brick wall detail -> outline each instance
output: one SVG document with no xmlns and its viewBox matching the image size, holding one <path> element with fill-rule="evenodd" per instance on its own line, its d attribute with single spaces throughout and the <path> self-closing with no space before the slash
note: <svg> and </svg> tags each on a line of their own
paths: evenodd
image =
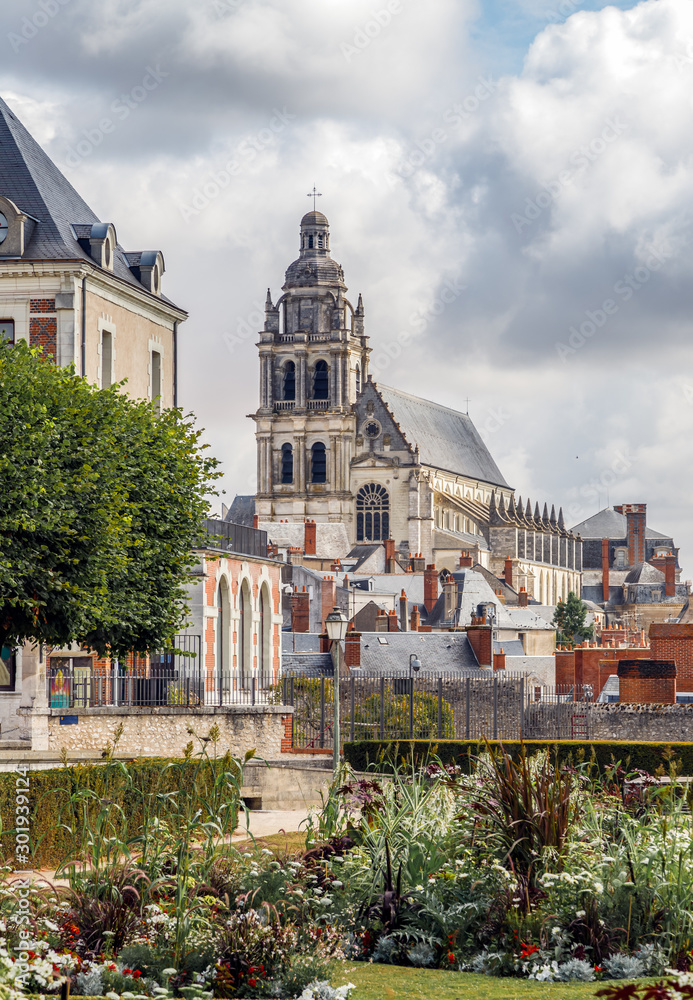
<svg viewBox="0 0 693 1000">
<path fill-rule="evenodd" d="M 57 319 L 54 317 L 47 317 L 35 318 L 33 316 L 30 320 L 30 343 L 31 347 L 41 347 L 45 354 L 52 356 L 54 359 L 57 355 Z"/>
<path fill-rule="evenodd" d="M 619 703 L 654 704 L 676 704 L 676 667 L 673 662 L 650 659 L 621 660 L 618 666 L 619 688 Z"/>
</svg>

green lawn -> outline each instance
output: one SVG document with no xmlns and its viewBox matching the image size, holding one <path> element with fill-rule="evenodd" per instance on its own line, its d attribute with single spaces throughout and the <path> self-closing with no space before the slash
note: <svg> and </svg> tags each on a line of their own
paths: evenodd
<svg viewBox="0 0 693 1000">
<path fill-rule="evenodd" d="M 581 1000 L 594 997 L 596 991 L 606 983 L 542 983 L 512 978 L 497 978 L 467 973 L 455 973 L 438 970 L 425 970 L 377 964 L 346 962 L 331 982 L 335 987 L 351 981 L 357 988 L 350 996 L 350 1000 L 565 1000 Z"/>
</svg>

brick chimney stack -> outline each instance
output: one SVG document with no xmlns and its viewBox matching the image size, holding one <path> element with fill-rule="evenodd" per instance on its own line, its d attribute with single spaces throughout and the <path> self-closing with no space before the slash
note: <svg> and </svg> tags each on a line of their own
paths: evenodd
<svg viewBox="0 0 693 1000">
<path fill-rule="evenodd" d="M 408 599 L 405 591 L 402 588 L 399 601 L 400 609 L 400 627 L 402 632 L 408 631 Z"/>
<path fill-rule="evenodd" d="M 411 631 L 416 632 L 420 631 L 420 613 L 418 607 L 414 606 L 411 616 Z"/>
<path fill-rule="evenodd" d="M 629 563 L 631 567 L 645 561 L 646 504 L 626 504 L 614 507 L 617 512 L 625 515 L 627 520 L 627 535 L 629 554 Z"/>
<path fill-rule="evenodd" d="M 315 521 L 305 521 L 304 548 L 305 555 L 316 555 L 317 527 Z"/>
<path fill-rule="evenodd" d="M 399 632 L 399 626 L 397 612 L 393 609 L 388 612 L 387 617 L 387 632 Z"/>
<path fill-rule="evenodd" d="M 472 558 L 469 552 L 465 550 L 460 557 L 459 561 L 459 565 L 460 569 L 471 568 L 473 564 Z"/>
<path fill-rule="evenodd" d="M 310 596 L 304 585 L 300 593 L 296 587 L 290 599 L 292 631 L 298 633 L 306 633 L 310 631 Z"/>
<path fill-rule="evenodd" d="M 388 632 L 388 614 L 384 611 L 379 611 L 376 616 L 375 625 L 375 632 Z"/>
<path fill-rule="evenodd" d="M 361 634 L 352 629 L 347 632 L 345 640 L 345 665 L 348 667 L 359 667 L 361 664 Z"/>
<path fill-rule="evenodd" d="M 385 554 L 385 572 L 389 574 L 395 573 L 396 566 L 395 557 L 395 540 L 393 539 L 389 538 L 384 540 Z"/>
<path fill-rule="evenodd" d="M 424 571 L 424 605 L 428 614 L 430 614 L 438 598 L 438 575 L 434 564 L 429 564 Z"/>
<path fill-rule="evenodd" d="M 529 600 L 529 596 L 527 591 L 525 587 L 521 587 L 518 594 L 518 607 L 528 607 Z"/>
<path fill-rule="evenodd" d="M 259 515 L 254 513 L 253 518 L 253 526 L 254 530 L 259 528 Z"/>
<path fill-rule="evenodd" d="M 609 540 L 606 538 L 602 538 L 602 573 L 603 583 L 602 581 L 603 593 L 602 597 L 603 602 L 608 602 L 609 598 Z"/>
<path fill-rule="evenodd" d="M 513 584 L 513 562 L 512 558 L 506 557 L 505 561 L 504 572 L 504 578 L 506 585 L 514 589 Z"/>
</svg>

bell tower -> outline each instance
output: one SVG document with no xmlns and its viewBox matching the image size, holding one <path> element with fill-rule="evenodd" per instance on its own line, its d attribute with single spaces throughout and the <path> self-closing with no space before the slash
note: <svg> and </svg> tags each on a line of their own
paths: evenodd
<svg viewBox="0 0 693 1000">
<path fill-rule="evenodd" d="M 343 268 L 330 257 L 329 220 L 315 209 L 304 216 L 300 226 L 299 256 L 287 269 L 281 296 L 275 304 L 268 288 L 264 329 L 260 334 L 260 405 L 255 414 L 258 465 L 256 511 L 261 521 L 310 519 L 345 523 L 350 536 L 353 517 L 353 498 L 350 487 L 350 463 L 354 453 L 355 419 L 352 407 L 367 380 L 369 347 L 364 331 L 364 309 L 360 294 L 356 309 L 346 297 Z"/>
</svg>

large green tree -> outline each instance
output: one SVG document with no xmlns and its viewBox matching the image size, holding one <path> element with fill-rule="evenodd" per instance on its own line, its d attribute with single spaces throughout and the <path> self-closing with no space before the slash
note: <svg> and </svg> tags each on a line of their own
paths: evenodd
<svg viewBox="0 0 693 1000">
<path fill-rule="evenodd" d="M 0 340 L 0 647 L 31 641 L 58 646 L 76 642 L 103 655 L 121 656 L 130 651 L 144 652 L 168 646 L 185 618 L 184 589 L 195 545 L 199 544 L 211 481 L 217 477 L 215 460 L 205 455 L 198 428 L 179 410 L 158 411 L 151 403 L 130 399 L 119 385 L 100 391 L 66 367 L 61 369 L 22 342 L 11 347 Z"/>
<path fill-rule="evenodd" d="M 559 600 L 554 613 L 553 623 L 557 628 L 557 641 L 562 644 L 572 646 L 576 643 L 592 637 L 594 627 L 586 625 L 587 607 L 577 595 L 571 591 L 566 601 Z"/>
</svg>

